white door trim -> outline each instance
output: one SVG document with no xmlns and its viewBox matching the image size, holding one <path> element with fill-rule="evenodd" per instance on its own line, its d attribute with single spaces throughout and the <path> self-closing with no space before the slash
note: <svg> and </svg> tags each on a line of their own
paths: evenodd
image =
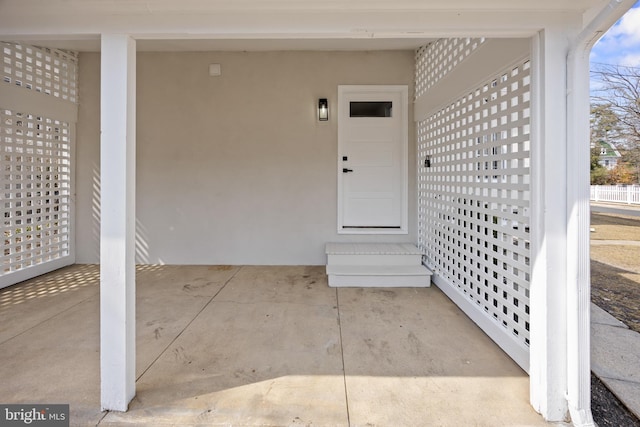
<svg viewBox="0 0 640 427">
<path fill-rule="evenodd" d="M 345 103 L 347 93 L 354 92 L 362 93 L 373 92 L 395 92 L 401 95 L 401 104 L 398 108 L 394 108 L 394 114 L 401 114 L 400 120 L 402 124 L 401 151 L 401 223 L 399 228 L 345 228 L 343 222 L 343 198 L 342 193 L 343 185 L 342 160 L 344 145 L 343 127 L 340 123 L 342 115 L 338 112 L 338 145 L 337 168 L 337 230 L 338 234 L 408 234 L 408 85 L 338 85 L 338 110 L 349 107 Z"/>
</svg>

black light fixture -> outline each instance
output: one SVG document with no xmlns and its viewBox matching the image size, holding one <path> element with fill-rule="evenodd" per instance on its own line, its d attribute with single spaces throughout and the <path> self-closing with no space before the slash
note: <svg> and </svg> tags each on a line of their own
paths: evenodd
<svg viewBox="0 0 640 427">
<path fill-rule="evenodd" d="M 328 121 L 329 115 L 328 100 L 325 98 L 320 98 L 318 101 L 318 120 L 321 121 Z"/>
<path fill-rule="evenodd" d="M 431 166 L 431 155 L 426 155 L 425 158 L 424 163 L 424 167 L 426 168 L 430 168 Z"/>
</svg>

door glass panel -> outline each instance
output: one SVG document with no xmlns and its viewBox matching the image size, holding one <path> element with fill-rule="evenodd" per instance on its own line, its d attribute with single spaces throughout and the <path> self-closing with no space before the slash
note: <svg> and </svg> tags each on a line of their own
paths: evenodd
<svg viewBox="0 0 640 427">
<path fill-rule="evenodd" d="M 355 118 L 373 117 L 377 118 L 386 117 L 392 117 L 392 109 L 393 103 L 390 101 L 350 101 L 350 117 Z"/>
</svg>

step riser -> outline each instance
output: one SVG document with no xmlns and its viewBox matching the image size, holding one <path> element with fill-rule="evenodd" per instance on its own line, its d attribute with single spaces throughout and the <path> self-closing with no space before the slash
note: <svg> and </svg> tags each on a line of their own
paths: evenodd
<svg viewBox="0 0 640 427">
<path fill-rule="evenodd" d="M 324 247 L 327 255 L 327 265 L 326 270 L 329 286 L 334 287 L 430 287 L 432 272 L 422 265 L 422 256 L 418 248 L 413 245 L 404 243 L 329 243 Z"/>
<path fill-rule="evenodd" d="M 363 275 L 355 276 L 351 275 L 347 276 L 335 275 L 328 275 L 328 283 L 330 287 L 430 287 L 431 281 L 431 276 L 375 276 Z"/>
<path fill-rule="evenodd" d="M 366 254 L 328 254 L 328 265 L 395 265 L 400 266 L 417 265 L 421 265 L 421 255 L 397 255 L 375 254 L 370 255 Z"/>
</svg>

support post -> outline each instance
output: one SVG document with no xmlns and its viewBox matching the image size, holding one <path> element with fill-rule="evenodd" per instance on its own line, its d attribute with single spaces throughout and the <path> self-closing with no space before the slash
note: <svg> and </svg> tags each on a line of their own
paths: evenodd
<svg viewBox="0 0 640 427">
<path fill-rule="evenodd" d="M 532 406 L 548 421 L 565 421 L 568 414 L 566 395 L 567 389 L 567 261 L 567 192 L 566 95 L 566 60 L 569 43 L 564 31 L 559 28 L 543 30 L 532 39 L 531 153 L 531 249 L 532 265 L 530 299 L 530 398 Z"/>
<path fill-rule="evenodd" d="M 590 104 L 589 83 L 590 85 L 589 60 L 590 46 L 579 45 L 572 48 L 567 58 L 567 161 L 566 165 L 567 177 L 567 391 L 568 407 L 573 424 L 578 427 L 595 427 L 591 412 L 591 408 L 590 309 L 591 298 L 590 285 L 590 146 L 589 120 Z"/>
<path fill-rule="evenodd" d="M 129 35 L 103 34 L 101 42 L 101 179 L 100 314 L 101 406 L 103 410 L 127 411 L 129 402 L 135 395 L 135 191 L 136 78 L 136 43 Z"/>
</svg>

